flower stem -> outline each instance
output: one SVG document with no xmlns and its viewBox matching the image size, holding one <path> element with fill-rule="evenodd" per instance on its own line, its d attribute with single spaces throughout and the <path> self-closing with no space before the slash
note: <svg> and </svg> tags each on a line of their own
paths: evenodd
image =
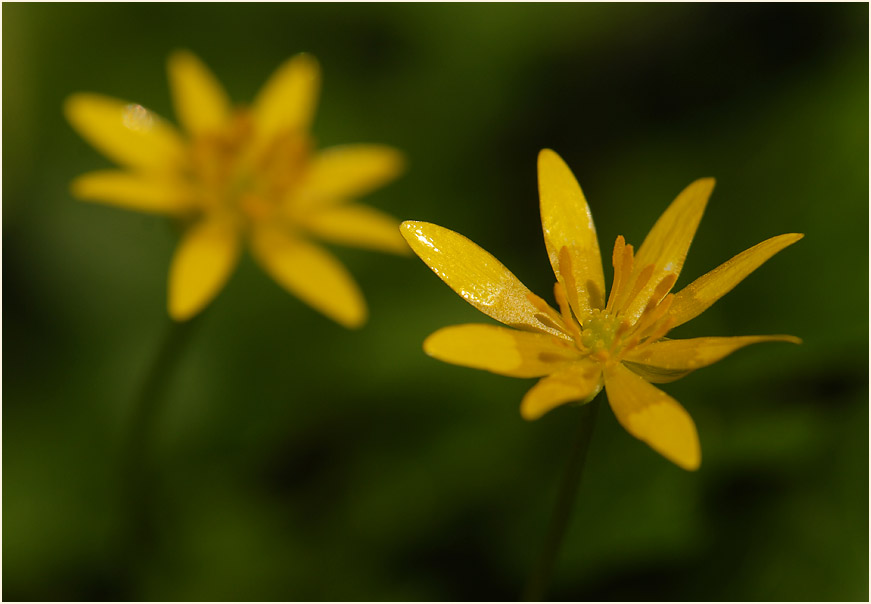
<svg viewBox="0 0 871 604">
<path fill-rule="evenodd" d="M 171 321 L 133 404 L 122 460 L 122 502 L 125 522 L 123 537 L 123 554 L 121 560 L 125 568 L 124 574 L 129 588 L 138 568 L 153 548 L 155 540 L 156 516 L 154 507 L 156 490 L 155 485 L 157 474 L 154 467 L 154 450 L 155 430 L 159 422 L 167 387 L 173 376 L 199 318 L 183 322 Z"/>
<path fill-rule="evenodd" d="M 575 498 L 582 475 L 599 405 L 599 396 L 580 408 L 581 416 L 573 447 L 565 469 L 547 535 L 539 558 L 527 582 L 524 601 L 542 601 L 551 578 L 554 568 L 570 519 Z"/>
</svg>

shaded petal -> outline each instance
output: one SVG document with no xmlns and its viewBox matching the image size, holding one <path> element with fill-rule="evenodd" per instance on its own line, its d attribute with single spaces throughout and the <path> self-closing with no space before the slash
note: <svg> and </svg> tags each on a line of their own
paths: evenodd
<svg viewBox="0 0 871 604">
<path fill-rule="evenodd" d="M 619 363 L 617 363 L 605 370 L 605 386 L 610 405 L 622 426 L 631 434 L 677 465 L 687 470 L 695 470 L 699 467 L 701 459 L 700 445 L 695 424 L 686 410 L 674 399 Z"/>
<path fill-rule="evenodd" d="M 560 255 L 563 247 L 567 248 L 571 264 L 570 271 L 576 288 L 567 288 L 567 294 L 573 309 L 581 321 L 590 315 L 592 308 L 602 308 L 605 288 L 601 257 L 595 229 L 590 210 L 583 193 L 572 172 L 558 154 L 549 149 L 544 149 L 538 155 L 538 174 L 541 218 L 545 242 L 551 264 L 560 283 L 566 285 L 560 266 Z"/>
<path fill-rule="evenodd" d="M 309 172 L 303 186 L 304 193 L 315 201 L 332 200 L 362 196 L 380 187 L 396 178 L 401 172 L 404 166 L 404 157 L 398 150 L 384 145 L 362 144 L 331 147 L 317 153 L 312 160 Z"/>
<path fill-rule="evenodd" d="M 637 351 L 632 351 L 625 356 L 627 360 L 667 371 L 680 371 L 693 370 L 710 365 L 724 358 L 736 350 L 755 343 L 780 341 L 801 344 L 801 339 L 787 335 L 766 335 L 764 336 L 717 337 L 706 337 L 687 339 L 663 340 L 643 347 Z"/>
<path fill-rule="evenodd" d="M 430 223 L 407 221 L 401 224 L 401 232 L 415 253 L 451 288 L 478 310 L 500 322 L 516 328 L 549 333 L 567 339 L 571 339 L 531 300 L 539 299 L 493 256 L 465 237 L 448 229 Z"/>
<path fill-rule="evenodd" d="M 288 131 L 308 130 L 313 117 L 320 88 L 320 71 L 318 63 L 311 55 L 299 54 L 284 62 L 274 73 L 258 94 L 253 107 L 253 115 L 258 136 L 262 140 L 268 140 Z"/>
<path fill-rule="evenodd" d="M 480 324 L 466 324 L 441 328 L 426 339 L 423 346 L 427 354 L 442 361 L 513 377 L 538 377 L 551 374 L 569 362 L 576 361 L 580 352 L 564 340 L 548 334 L 525 332 L 494 325 Z"/>
<path fill-rule="evenodd" d="M 97 171 L 82 175 L 73 180 L 70 187 L 73 195 L 83 200 L 100 202 L 128 209 L 165 215 L 183 214 L 191 209 L 195 200 L 195 191 L 186 183 L 167 177 L 118 171 Z"/>
<path fill-rule="evenodd" d="M 165 172 L 180 171 L 186 164 L 185 143 L 175 128 L 158 116 L 139 105 L 100 95 L 88 93 L 78 93 L 67 98 L 64 105 L 65 117 L 80 135 L 99 151 L 117 163 L 142 170 Z"/>
<path fill-rule="evenodd" d="M 344 204 L 339 206 L 329 206 L 313 210 L 302 217 L 300 221 L 309 231 L 326 240 L 337 243 L 406 255 L 410 249 L 400 234 L 398 220 L 369 206 Z"/>
<path fill-rule="evenodd" d="M 180 123 L 190 134 L 196 135 L 220 130 L 229 120 L 231 109 L 231 103 L 222 85 L 202 61 L 189 51 L 176 51 L 169 58 L 168 71 L 175 112 Z"/>
<path fill-rule="evenodd" d="M 683 190 L 659 218 L 647 236 L 635 257 L 630 283 L 634 283 L 647 265 L 654 265 L 654 270 L 646 284 L 638 293 L 625 310 L 625 316 L 631 321 L 635 321 L 640 316 L 660 281 L 669 274 L 680 275 L 687 253 L 715 184 L 715 180 L 711 178 L 703 178 L 695 181 Z"/>
<path fill-rule="evenodd" d="M 238 228 L 232 221 L 217 217 L 208 217 L 189 228 L 176 250 L 170 266 L 168 307 L 170 315 L 179 321 L 188 319 L 195 315 L 211 301 L 223 287 L 236 265 L 239 257 L 240 247 L 240 236 Z"/>
<path fill-rule="evenodd" d="M 669 309 L 668 315 L 673 321 L 673 327 L 682 324 L 699 315 L 720 298 L 731 290 L 751 273 L 774 255 L 785 248 L 803 238 L 803 234 L 792 233 L 773 237 L 746 250 L 694 281 L 675 295 L 674 299 Z"/>
<path fill-rule="evenodd" d="M 290 235 L 272 226 L 260 226 L 253 231 L 251 244 L 253 255 L 272 278 L 292 294 L 325 315 L 346 327 L 353 328 L 361 326 L 367 318 L 367 311 L 364 299 L 356 283 L 343 265 L 325 249 Z"/>
<path fill-rule="evenodd" d="M 535 420 L 556 407 L 571 402 L 587 403 L 602 389 L 602 371 L 599 364 L 588 360 L 581 360 L 542 379 L 524 396 L 521 405 L 521 414 L 525 420 Z"/>
</svg>

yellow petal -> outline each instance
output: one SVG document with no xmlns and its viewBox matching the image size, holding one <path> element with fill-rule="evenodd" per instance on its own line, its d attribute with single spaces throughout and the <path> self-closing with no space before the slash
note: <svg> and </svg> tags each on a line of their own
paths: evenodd
<svg viewBox="0 0 871 604">
<path fill-rule="evenodd" d="M 571 402 L 589 402 L 602 388 L 602 374 L 601 367 L 596 363 L 586 360 L 581 360 L 542 379 L 524 396 L 521 405 L 521 416 L 527 420 L 535 420 L 556 407 Z"/>
<path fill-rule="evenodd" d="M 801 340 L 793 336 L 785 335 L 768 335 L 764 336 L 718 337 L 708 337 L 659 341 L 643 347 L 639 350 L 628 353 L 624 359 L 667 371 L 679 371 L 694 370 L 717 362 L 740 348 L 756 343 L 780 341 L 800 344 Z"/>
<path fill-rule="evenodd" d="M 609 402 L 618 420 L 628 432 L 677 465 L 687 470 L 695 470 L 699 467 L 701 459 L 700 445 L 695 424 L 685 409 L 674 399 L 622 365 L 618 363 L 605 370 L 605 386 Z"/>
<path fill-rule="evenodd" d="M 127 172 L 106 170 L 88 173 L 76 178 L 71 185 L 73 195 L 83 200 L 100 202 L 128 209 L 164 215 L 176 215 L 185 213 L 191 209 L 195 200 L 195 193 L 190 186 L 177 180 L 156 175 L 145 175 Z"/>
<path fill-rule="evenodd" d="M 186 166 L 185 144 L 175 128 L 156 115 L 141 106 L 96 94 L 78 93 L 67 98 L 64 107 L 66 118 L 81 136 L 102 153 L 117 163 L 142 170 L 156 172 L 178 172 Z"/>
<path fill-rule="evenodd" d="M 364 299 L 357 285 L 344 266 L 333 256 L 321 247 L 291 236 L 274 227 L 262 226 L 253 231 L 251 244 L 254 256 L 268 274 L 283 287 L 306 303 L 325 315 L 346 327 L 356 328 L 362 325 L 368 316 Z"/>
<path fill-rule="evenodd" d="M 399 221 L 388 215 L 368 206 L 343 204 L 339 206 L 329 206 L 311 211 L 300 219 L 301 223 L 310 231 L 319 237 L 335 243 L 400 254 L 409 254 L 409 248 L 399 232 Z"/>
<path fill-rule="evenodd" d="M 396 178 L 404 168 L 404 157 L 398 150 L 384 145 L 364 144 L 355 144 L 330 147 L 317 153 L 313 159 L 303 187 L 304 194 L 316 201 L 328 201 L 364 195 L 380 187 Z"/>
<path fill-rule="evenodd" d="M 697 180 L 684 189 L 665 211 L 648 234 L 635 257 L 630 283 L 634 283 L 647 265 L 654 265 L 654 270 L 648 281 L 624 311 L 627 318 L 634 322 L 641 314 L 660 281 L 670 274 L 679 275 L 684 263 L 686 255 L 715 184 L 711 177 Z"/>
<path fill-rule="evenodd" d="M 551 264 L 560 283 L 566 285 L 560 266 L 560 254 L 563 247 L 568 250 L 571 266 L 563 269 L 569 268 L 576 287 L 567 289 L 568 298 L 575 312 L 581 320 L 590 315 L 592 308 L 602 308 L 604 295 L 604 281 L 601 257 L 595 228 L 589 208 L 583 193 L 572 172 L 561 158 L 552 150 L 544 149 L 538 155 L 538 172 L 541 218 L 546 246 Z"/>
<path fill-rule="evenodd" d="M 536 298 L 509 270 L 490 254 L 465 237 L 448 229 L 430 223 L 407 221 L 401 224 L 401 233 L 414 251 L 443 281 L 475 308 L 500 322 L 516 328 L 553 334 L 566 339 L 570 339 L 532 300 Z"/>
<path fill-rule="evenodd" d="M 186 232 L 174 255 L 170 268 L 168 309 L 171 316 L 179 321 L 188 319 L 195 315 L 213 299 L 225 284 L 238 260 L 240 249 L 240 241 L 238 229 L 234 223 L 223 218 L 209 217 L 194 225 Z"/>
<path fill-rule="evenodd" d="M 513 377 L 538 377 L 551 374 L 567 363 L 578 359 L 580 352 L 566 341 L 548 334 L 525 332 L 494 325 L 478 324 L 465 324 L 440 329 L 426 339 L 423 346 L 427 354 L 442 361 Z"/>
<path fill-rule="evenodd" d="M 299 54 L 285 61 L 274 73 L 258 94 L 253 107 L 257 134 L 263 142 L 289 131 L 308 130 L 315 111 L 320 84 L 320 70 L 317 62 L 311 55 Z"/>
<path fill-rule="evenodd" d="M 770 238 L 739 254 L 693 282 L 676 294 L 668 312 L 675 326 L 682 324 L 699 315 L 720 298 L 731 290 L 751 273 L 774 255 L 785 248 L 803 238 L 803 234 L 791 233 Z"/>
<path fill-rule="evenodd" d="M 229 120 L 231 106 L 228 96 L 218 80 L 201 60 L 188 51 L 176 51 L 170 57 L 168 64 L 169 79 L 176 116 L 183 127 L 192 135 L 219 131 Z"/>
</svg>

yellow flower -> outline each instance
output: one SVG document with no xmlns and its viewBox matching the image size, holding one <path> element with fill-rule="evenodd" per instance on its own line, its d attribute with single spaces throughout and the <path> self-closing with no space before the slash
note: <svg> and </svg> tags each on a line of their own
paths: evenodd
<svg viewBox="0 0 871 604">
<path fill-rule="evenodd" d="M 708 337 L 679 340 L 665 338 L 669 330 L 699 315 L 773 255 L 802 238 L 801 233 L 776 236 L 746 250 L 674 294 L 669 293 L 677 279 L 715 181 L 701 178 L 688 186 L 659 218 L 637 253 L 618 236 L 613 250 L 614 281 L 606 300 L 600 252 L 592 219 L 585 197 L 569 168 L 555 152 L 543 149 L 538 158 L 540 205 L 545 244 L 557 279 L 554 290 L 559 313 L 530 291 L 498 260 L 465 237 L 434 224 L 406 221 L 400 229 L 413 250 L 440 278 L 478 310 L 514 329 L 481 323 L 446 327 L 432 334 L 423 344 L 427 354 L 444 361 L 515 377 L 543 377 L 522 399 L 521 415 L 531 421 L 558 406 L 572 401 L 589 402 L 604 386 L 612 409 L 624 429 L 682 468 L 693 470 L 700 466 L 701 453 L 695 423 L 679 402 L 651 384 L 673 381 L 698 368 L 712 364 L 745 345 L 766 341 L 801 342 L 793 336 Z"/>
<path fill-rule="evenodd" d="M 65 101 L 65 115 L 74 128 L 97 149 L 126 169 L 87 173 L 72 182 L 72 192 L 78 198 L 182 219 L 186 229 L 171 261 L 168 284 L 168 311 L 175 320 L 187 320 L 207 305 L 222 288 L 239 260 L 243 239 L 248 241 L 255 260 L 284 288 L 340 324 L 354 328 L 366 321 L 367 309 L 360 290 L 343 265 L 311 238 L 402 254 L 408 250 L 397 231 L 398 221 L 378 211 L 349 201 L 394 179 L 403 167 L 402 154 L 387 146 L 362 144 L 339 146 L 315 152 L 309 132 L 319 90 L 320 70 L 312 56 L 300 54 L 282 64 L 249 107 L 233 107 L 224 89 L 204 64 L 191 53 L 182 51 L 170 56 L 168 70 L 173 102 L 182 132 L 142 106 L 90 93 L 73 94 Z"/>
</svg>

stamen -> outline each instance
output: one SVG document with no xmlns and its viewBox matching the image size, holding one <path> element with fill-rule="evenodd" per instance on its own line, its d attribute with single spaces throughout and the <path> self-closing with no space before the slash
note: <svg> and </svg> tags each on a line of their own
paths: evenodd
<svg viewBox="0 0 871 604">
<path fill-rule="evenodd" d="M 622 274 L 621 270 L 623 265 L 623 257 L 625 246 L 625 241 L 622 235 L 617 237 L 612 254 L 612 263 L 614 270 L 614 275 L 611 289 L 606 307 L 606 311 L 610 311 L 615 301 L 617 292 L 622 282 Z"/>
<path fill-rule="evenodd" d="M 631 305 L 637 296 L 648 283 L 654 271 L 654 265 L 651 264 L 644 267 L 644 268 L 639 275 L 631 292 L 627 298 L 619 304 L 619 308 L 626 308 Z"/>
<path fill-rule="evenodd" d="M 542 323 L 551 327 L 554 327 L 561 331 L 566 332 L 565 326 L 559 315 L 544 300 L 532 292 L 526 294 L 527 299 L 539 310 L 542 316 L 537 314 L 536 317 Z"/>
<path fill-rule="evenodd" d="M 658 304 L 668 293 L 674 285 L 678 277 L 673 273 L 668 273 L 658 284 L 651 299 L 651 300 Z"/>
<path fill-rule="evenodd" d="M 574 274 L 572 260 L 567 245 L 560 248 L 559 257 L 559 271 L 563 281 L 566 292 L 566 296 L 570 306 L 574 309 L 578 309 L 578 289 Z"/>
<path fill-rule="evenodd" d="M 581 333 L 578 323 L 573 319 L 571 309 L 568 303 L 565 288 L 561 283 L 557 282 L 554 286 L 554 295 L 559 306 L 562 318 L 566 326 L 577 341 L 580 337 Z"/>
<path fill-rule="evenodd" d="M 631 324 L 627 321 L 623 320 L 620 324 L 614 333 L 612 343 L 609 349 L 609 351 L 613 353 L 621 342 L 623 335 L 631 328 Z"/>
</svg>

